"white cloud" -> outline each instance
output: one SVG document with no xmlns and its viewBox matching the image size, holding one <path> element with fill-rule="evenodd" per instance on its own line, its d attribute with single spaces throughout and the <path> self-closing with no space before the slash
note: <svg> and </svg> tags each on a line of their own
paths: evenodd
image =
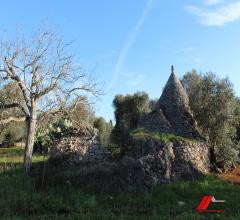
<svg viewBox="0 0 240 220">
<path fill-rule="evenodd" d="M 240 20 L 240 1 L 235 1 L 227 4 L 222 5 L 214 9 L 210 9 L 202 8 L 195 6 L 188 6 L 187 8 L 190 13 L 194 14 L 199 18 L 201 23 L 208 26 L 222 26 L 228 23 Z"/>
</svg>

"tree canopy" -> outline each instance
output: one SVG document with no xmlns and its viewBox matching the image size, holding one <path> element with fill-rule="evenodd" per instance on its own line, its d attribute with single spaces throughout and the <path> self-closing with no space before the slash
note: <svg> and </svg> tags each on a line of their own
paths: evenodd
<svg viewBox="0 0 240 220">
<path fill-rule="evenodd" d="M 210 147 L 211 159 L 212 163 L 215 163 L 219 161 L 226 164 L 227 160 L 230 163 L 238 159 L 238 144 L 235 142 L 237 133 L 236 132 L 237 126 L 239 123 L 239 111 L 237 111 L 237 99 L 234 93 L 233 86 L 228 78 L 220 79 L 215 73 L 210 72 L 203 74 L 198 74 L 194 69 L 192 72 L 188 72 L 183 76 L 182 83 L 188 94 L 191 108 L 197 121 L 202 134 L 206 139 Z"/>
<path fill-rule="evenodd" d="M 128 141 L 128 136 L 131 130 L 137 127 L 140 117 L 145 113 L 150 111 L 149 106 L 149 98 L 147 93 L 143 92 L 137 92 L 136 94 L 130 95 L 122 96 L 124 95 L 116 95 L 114 101 L 113 99 L 113 104 L 115 116 L 116 123 L 114 128 L 112 132 L 112 138 L 113 142 L 121 146 L 127 145 Z"/>
</svg>

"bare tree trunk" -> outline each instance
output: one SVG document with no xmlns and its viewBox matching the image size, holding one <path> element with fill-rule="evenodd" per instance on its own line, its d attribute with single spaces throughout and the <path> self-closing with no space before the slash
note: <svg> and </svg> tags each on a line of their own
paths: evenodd
<svg viewBox="0 0 240 220">
<path fill-rule="evenodd" d="M 25 175 L 28 176 L 29 174 L 30 169 L 32 161 L 32 157 L 34 142 L 35 131 L 36 125 L 36 105 L 35 100 L 32 100 L 32 104 L 31 108 L 30 117 L 27 118 L 27 135 L 24 156 L 24 167 Z"/>
</svg>

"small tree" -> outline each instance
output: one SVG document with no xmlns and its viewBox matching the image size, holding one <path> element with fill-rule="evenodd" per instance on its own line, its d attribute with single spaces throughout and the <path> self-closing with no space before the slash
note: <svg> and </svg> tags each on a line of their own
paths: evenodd
<svg viewBox="0 0 240 220">
<path fill-rule="evenodd" d="M 94 127 L 98 129 L 98 133 L 100 138 L 101 143 L 106 147 L 108 147 L 110 144 L 110 137 L 112 130 L 113 127 L 112 126 L 111 122 L 106 122 L 104 118 L 102 117 L 98 117 L 100 118 L 96 118 L 94 122 Z"/>
<path fill-rule="evenodd" d="M 112 135 L 112 139 L 114 143 L 124 148 L 128 143 L 128 139 L 130 131 L 135 128 L 137 127 L 140 117 L 145 113 L 150 111 L 149 106 L 149 98 L 147 93 L 143 92 L 138 92 L 133 95 L 125 95 L 127 96 L 119 95 L 115 96 L 115 98 L 113 102 L 113 105 L 115 109 L 115 115 L 116 123 L 114 129 L 113 127 Z"/>
<path fill-rule="evenodd" d="M 39 112 L 45 117 L 50 114 L 54 114 L 65 111 L 70 106 L 74 106 L 81 102 L 83 95 L 90 93 L 94 95 L 98 94 L 95 81 L 93 79 L 89 80 L 74 63 L 74 56 L 66 51 L 70 45 L 65 43 L 52 32 L 44 29 L 40 29 L 34 34 L 28 38 L 19 35 L 13 40 L 2 40 L 0 46 L 0 75 L 1 85 L 7 84 L 12 82 L 20 92 L 20 96 L 15 98 L 11 103 L 3 101 L 0 104 L 0 109 L 7 109 L 15 107 L 20 109 L 25 117 L 11 117 L 1 120 L 2 124 L 12 121 L 26 121 L 27 133 L 26 144 L 24 156 L 24 166 L 25 174 L 28 175 L 31 166 L 34 138 L 35 133 L 38 120 L 37 116 Z"/>
</svg>

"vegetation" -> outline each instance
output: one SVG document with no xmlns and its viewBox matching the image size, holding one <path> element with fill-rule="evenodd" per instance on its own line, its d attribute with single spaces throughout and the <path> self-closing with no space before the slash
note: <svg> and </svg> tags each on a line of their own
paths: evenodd
<svg viewBox="0 0 240 220">
<path fill-rule="evenodd" d="M 150 111 L 149 106 L 149 98 L 147 93 L 143 92 L 138 92 L 133 95 L 125 95 L 127 96 L 120 95 L 116 95 L 114 101 L 113 99 L 113 104 L 115 111 L 115 115 L 116 123 L 113 129 L 111 138 L 113 142 L 122 148 L 122 151 L 128 145 L 129 141 L 129 135 L 131 131 L 137 127 L 139 119 L 140 119 L 141 115 Z"/>
<path fill-rule="evenodd" d="M 240 186 L 231 184 L 220 180 L 216 177 L 212 176 L 206 176 L 196 182 L 181 182 L 170 185 L 162 185 L 155 188 L 153 192 L 142 194 L 129 194 L 125 193 L 119 194 L 96 194 L 83 192 L 69 184 L 61 186 L 50 187 L 43 189 L 36 186 L 36 181 L 33 177 L 25 179 L 22 172 L 23 160 L 22 156 L 24 149 L 17 147 L 6 149 L 0 149 L 0 204 L 1 208 L 0 213 L 0 219 L 11 219 L 15 220 L 26 219 L 87 219 L 91 220 L 100 219 L 112 220 L 119 219 L 127 220 L 132 219 L 149 219 L 173 220 L 222 219 L 239 220 L 240 208 L 239 202 L 240 196 Z M 223 207 L 220 205 L 214 208 L 224 208 L 226 213 L 200 213 L 196 212 L 196 208 L 204 195 L 212 194 L 217 199 L 224 199 L 226 202 Z M 44 160 L 43 156 L 35 154 L 33 157 L 33 166 L 37 165 Z"/>
<path fill-rule="evenodd" d="M 76 120 L 72 121 L 72 119 L 67 119 L 61 118 L 57 121 L 53 123 L 50 123 L 42 127 L 37 129 L 35 137 L 34 150 L 38 152 L 45 153 L 49 152 L 54 143 L 62 137 L 67 131 L 75 126 L 77 126 L 77 121 Z M 93 124 L 96 129 L 98 129 L 98 133 L 100 138 L 101 143 L 106 147 L 106 149 L 111 145 L 110 140 L 110 136 L 112 129 L 112 124 L 111 122 L 107 123 L 104 118 L 99 117 L 101 118 L 95 118 Z M 74 116 L 78 115 L 74 111 Z M 84 119 L 80 119 L 80 121 L 78 122 L 80 122 Z"/>
<path fill-rule="evenodd" d="M 100 118 L 95 118 L 94 122 L 94 126 L 97 130 L 98 128 L 98 132 L 100 139 L 101 144 L 103 144 L 107 149 L 110 145 L 111 147 L 111 142 L 110 137 L 113 127 L 112 121 L 108 122 L 107 123 L 103 117 L 98 117 Z"/>
<path fill-rule="evenodd" d="M 25 122 L 12 122 L 5 124 L 0 122 L 0 146 L 4 147 L 8 147 L 13 145 L 15 143 L 24 140 L 25 136 Z M 0 103 L 7 102 L 11 102 L 12 99 L 19 96 L 19 90 L 15 88 L 15 84 L 11 83 L 6 85 L 1 89 L 0 90 Z M 16 108 L 13 108 L 7 110 L 7 111 L 3 109 L 2 110 L 0 106 L 0 120 L 3 121 L 10 117 L 18 117 L 22 115 L 20 110 Z"/>
<path fill-rule="evenodd" d="M 184 137 L 173 134 L 168 133 L 152 132 L 147 130 L 143 128 L 137 128 L 131 132 L 131 136 L 135 138 L 142 138 L 149 137 L 155 140 L 160 141 L 160 140 L 163 141 L 167 142 L 178 141 L 191 142 L 195 142 L 196 140 L 189 138 Z"/>
<path fill-rule="evenodd" d="M 233 163 L 239 162 L 239 134 L 240 110 L 239 100 L 235 97 L 232 85 L 228 78 L 221 79 L 211 72 L 203 74 L 199 74 L 194 70 L 186 74 L 185 74 L 182 80 L 182 83 L 188 94 L 191 108 L 197 121 L 202 134 L 207 140 L 210 150 L 210 157 L 212 164 L 225 169 L 231 167 Z"/>
<path fill-rule="evenodd" d="M 25 179 L 21 170 L 24 164 L 25 174 L 29 174 L 30 166 L 33 162 L 33 167 L 46 166 L 45 161 L 47 157 L 37 153 L 48 152 L 52 145 L 70 128 L 82 121 L 86 121 L 98 129 L 101 143 L 111 152 L 119 156 L 128 146 L 130 138 L 151 138 L 157 141 L 171 142 L 175 140 L 187 142 L 194 142 L 195 140 L 167 133 L 151 132 L 143 128 L 137 128 L 141 116 L 155 109 L 157 100 L 149 100 L 148 94 L 144 92 L 138 92 L 132 95 L 117 95 L 113 102 L 116 122 L 114 128 L 111 121 L 107 123 L 103 117 L 96 118 L 87 100 L 87 93 L 94 95 L 99 94 L 94 80 L 84 81 L 86 75 L 78 71 L 73 62 L 73 56 L 66 53 L 65 49 L 67 45 L 56 39 L 53 33 L 40 30 L 31 40 L 15 41 L 2 41 L 0 51 L 0 142 L 1 146 L 12 146 L 17 142 L 25 139 L 26 145 L 25 149 L 19 147 L 5 148 L 0 149 L 0 219 L 177 219 L 239 219 L 240 211 L 239 201 L 240 195 L 239 186 L 227 182 L 239 183 L 240 167 L 229 173 L 220 175 L 220 179 L 216 176 L 205 176 L 200 180 L 191 182 L 187 181 L 169 185 L 162 185 L 155 188 L 153 192 L 142 194 L 97 194 L 84 192 L 69 182 L 57 182 L 56 186 L 42 184 L 46 173 L 40 173 Z M 221 79 L 212 73 L 198 74 L 195 70 L 183 76 L 182 83 L 188 94 L 191 108 L 198 123 L 201 132 L 209 146 L 212 166 L 227 170 L 239 161 L 240 145 L 240 100 L 234 94 L 233 87 L 228 78 Z M 202 197 L 207 194 L 213 195 L 218 199 L 226 200 L 225 213 L 210 215 L 196 212 L 196 208 Z M 36 151 L 32 158 L 33 143 Z"/>
<path fill-rule="evenodd" d="M 63 136 L 64 133 L 70 128 L 72 128 L 72 122 L 69 120 L 65 119 L 61 119 L 55 123 L 49 125 L 43 128 L 39 128 L 36 132 L 36 134 L 34 146 L 34 150 L 42 153 L 46 153 L 49 152 L 50 148 L 52 147 L 56 140 Z"/>
<path fill-rule="evenodd" d="M 38 117 L 39 113 L 45 121 L 49 115 L 53 115 L 59 113 L 68 113 L 68 110 L 74 110 L 77 105 L 84 99 L 87 94 L 97 95 L 98 93 L 95 80 L 89 79 L 86 74 L 82 73 L 75 63 L 73 54 L 69 53 L 69 43 L 65 43 L 51 31 L 42 28 L 34 33 L 29 38 L 22 34 L 18 33 L 15 39 L 1 39 L 0 52 L 0 89 L 9 84 L 14 88 L 10 92 L 11 99 L 0 99 L 0 109 L 7 110 L 15 107 L 21 114 L 16 117 L 9 117 L 0 120 L 1 124 L 5 124 L 14 121 L 26 121 L 26 143 L 24 159 L 24 166 L 25 174 L 28 176 L 31 164 L 36 128 L 41 121 Z M 17 91 L 17 95 L 13 97 L 12 93 Z"/>
</svg>

